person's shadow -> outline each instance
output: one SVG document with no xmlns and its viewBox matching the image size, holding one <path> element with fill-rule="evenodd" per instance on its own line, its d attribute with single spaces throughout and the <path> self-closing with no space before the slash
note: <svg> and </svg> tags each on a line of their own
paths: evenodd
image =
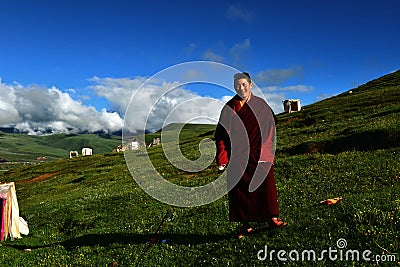
<svg viewBox="0 0 400 267">
<path fill-rule="evenodd" d="M 237 231 L 223 234 L 206 233 L 202 234 L 198 233 L 188 234 L 168 233 L 150 234 L 126 233 L 93 234 L 89 234 L 77 237 L 74 237 L 60 242 L 56 242 L 51 244 L 31 246 L 24 244 L 5 244 L 6 246 L 21 250 L 31 250 L 59 245 L 63 246 L 67 250 L 72 250 L 78 247 L 89 246 L 93 247 L 96 246 L 106 247 L 115 244 L 125 245 L 140 244 L 156 244 L 181 245 L 191 245 L 211 243 L 215 243 L 226 240 L 237 238 Z M 260 227 L 255 229 L 254 233 L 251 235 L 266 231 L 269 236 L 274 235 L 274 231 L 268 231 L 269 227 Z"/>
<path fill-rule="evenodd" d="M 77 237 L 74 237 L 63 241 L 50 244 L 32 246 L 24 244 L 7 244 L 6 246 L 21 250 L 32 250 L 46 247 L 50 247 L 54 245 L 61 245 L 67 250 L 72 250 L 78 247 L 89 246 L 93 247 L 96 246 L 106 247 L 115 244 L 125 245 L 136 244 L 160 244 L 165 243 L 171 245 L 181 245 L 213 243 L 230 239 L 234 237 L 233 233 L 221 234 L 187 234 L 161 233 L 156 235 L 154 234 L 118 233 L 112 233 L 108 234 L 89 234 Z"/>
</svg>

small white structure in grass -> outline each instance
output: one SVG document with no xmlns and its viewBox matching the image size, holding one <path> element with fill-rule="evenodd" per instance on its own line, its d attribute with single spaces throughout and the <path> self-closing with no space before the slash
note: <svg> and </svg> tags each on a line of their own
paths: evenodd
<svg viewBox="0 0 400 267">
<path fill-rule="evenodd" d="M 284 112 L 287 113 L 297 112 L 301 110 L 300 100 L 298 99 L 288 99 L 290 100 L 286 100 L 282 101 L 282 102 L 284 106 Z"/>
<path fill-rule="evenodd" d="M 123 146 L 122 145 L 118 145 L 114 150 L 115 152 L 119 152 L 124 151 L 123 148 Z"/>
<path fill-rule="evenodd" d="M 93 154 L 93 150 L 90 148 L 82 148 L 82 156 L 89 156 Z"/>
<path fill-rule="evenodd" d="M 140 138 L 135 137 L 130 140 L 116 147 L 113 151 L 117 152 L 126 151 L 137 150 L 143 148 L 147 147 L 146 146 L 145 142 L 140 139 Z"/>
<path fill-rule="evenodd" d="M 161 141 L 159 137 L 155 138 L 153 138 L 151 143 L 150 143 L 148 147 L 156 146 L 161 144 Z"/>
<path fill-rule="evenodd" d="M 139 145 L 138 141 L 135 140 L 131 142 L 131 148 L 132 150 L 136 150 L 139 149 Z"/>
<path fill-rule="evenodd" d="M 80 157 L 79 156 L 79 155 L 77 151 L 70 151 L 70 155 L 69 153 L 70 158 Z"/>
<path fill-rule="evenodd" d="M 134 138 L 129 142 L 127 144 L 123 150 L 137 150 L 143 147 L 145 147 L 145 144 L 144 146 L 139 138 Z"/>
</svg>

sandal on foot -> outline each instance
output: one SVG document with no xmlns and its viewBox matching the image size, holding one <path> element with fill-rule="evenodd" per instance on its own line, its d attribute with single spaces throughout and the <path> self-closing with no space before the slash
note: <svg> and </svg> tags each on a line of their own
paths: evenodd
<svg viewBox="0 0 400 267">
<path fill-rule="evenodd" d="M 244 236 L 249 235 L 253 232 L 253 229 L 250 227 L 246 227 L 242 226 L 240 229 L 238 236 L 238 239 L 242 239 Z"/>
<path fill-rule="evenodd" d="M 270 227 L 274 228 L 278 228 L 283 227 L 287 225 L 287 222 L 283 222 L 279 217 L 273 217 L 270 222 L 270 224 L 269 222 Z"/>
</svg>

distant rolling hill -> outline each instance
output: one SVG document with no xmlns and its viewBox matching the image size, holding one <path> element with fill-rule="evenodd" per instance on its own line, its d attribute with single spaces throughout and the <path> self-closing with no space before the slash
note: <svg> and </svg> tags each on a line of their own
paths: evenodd
<svg viewBox="0 0 400 267">
<path fill-rule="evenodd" d="M 51 160 L 69 157 L 69 151 L 74 150 L 78 151 L 80 155 L 82 147 L 89 147 L 93 149 L 94 154 L 110 152 L 116 146 L 121 143 L 120 137 L 114 137 L 104 138 L 95 134 L 82 134 L 76 135 L 60 134 L 41 136 L 35 136 L 24 134 L 8 133 L 0 132 L 0 158 L 3 162 L 28 161 L 37 161 L 37 158 L 46 158 L 47 160 Z"/>
</svg>

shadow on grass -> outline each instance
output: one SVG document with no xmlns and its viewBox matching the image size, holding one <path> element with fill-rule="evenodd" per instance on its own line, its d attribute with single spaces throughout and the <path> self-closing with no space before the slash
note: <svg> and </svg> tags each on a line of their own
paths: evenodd
<svg viewBox="0 0 400 267">
<path fill-rule="evenodd" d="M 342 132 L 343 136 L 336 137 L 330 140 L 312 141 L 307 141 L 287 149 L 282 149 L 281 153 L 286 153 L 290 155 L 296 155 L 319 152 L 320 153 L 324 153 L 337 154 L 342 152 L 355 150 L 360 151 L 372 151 L 380 149 L 387 149 L 400 146 L 400 131 L 380 129 L 382 130 L 368 130 L 358 133 L 352 133 L 351 130 L 349 135 L 346 129 Z"/>
<path fill-rule="evenodd" d="M 113 245 L 153 244 L 158 244 L 165 243 L 169 245 L 193 245 L 214 243 L 237 238 L 237 232 L 230 232 L 232 233 L 220 234 L 214 234 L 210 233 L 206 234 L 185 234 L 161 233 L 157 235 L 151 234 L 117 233 L 111 234 L 89 234 L 65 240 L 65 241 L 44 245 L 31 246 L 27 245 L 5 244 L 5 246 L 20 250 L 31 250 L 49 247 L 57 245 L 61 245 L 67 250 L 73 250 L 79 247 L 89 246 L 92 247 L 96 246 L 107 247 Z M 266 232 L 268 236 L 272 236 L 276 234 L 275 230 L 268 227 L 260 227 L 251 235 L 257 235 L 257 233 Z"/>
<path fill-rule="evenodd" d="M 229 233 L 225 234 L 163 234 L 156 235 L 152 234 L 130 234 L 116 233 L 114 234 L 89 234 L 78 237 L 76 237 L 60 242 L 45 245 L 31 246 L 27 245 L 7 244 L 6 246 L 20 250 L 24 250 L 28 249 L 32 250 L 42 248 L 50 247 L 56 245 L 61 245 L 67 250 L 72 250 L 78 247 L 90 246 L 91 247 L 98 246 L 105 247 L 113 245 L 151 244 L 155 244 L 164 242 L 170 245 L 192 245 L 218 242 L 230 239 L 234 237 L 234 234 Z"/>
<path fill-rule="evenodd" d="M 126 245 L 131 244 L 158 243 L 161 243 L 163 239 L 167 244 L 174 245 L 182 245 L 212 243 L 221 241 L 226 240 L 232 238 L 232 234 L 161 234 L 157 235 L 149 234 L 89 234 L 84 236 L 73 238 L 59 243 L 67 249 L 73 249 L 77 247 L 84 246 L 94 246 L 98 245 L 104 247 L 109 246 L 115 244 L 122 244 Z"/>
</svg>

